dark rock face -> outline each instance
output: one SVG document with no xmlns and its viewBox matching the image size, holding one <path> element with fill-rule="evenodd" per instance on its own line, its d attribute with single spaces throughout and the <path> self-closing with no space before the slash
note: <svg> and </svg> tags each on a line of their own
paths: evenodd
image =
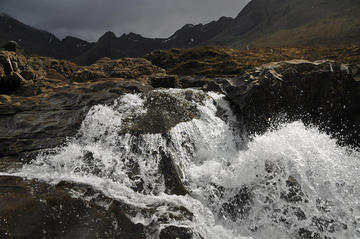
<svg viewBox="0 0 360 239">
<path fill-rule="evenodd" d="M 4 236 L 3 238 L 97 238 L 118 238 L 139 239 L 146 238 L 146 228 L 140 224 L 134 224 L 124 213 L 125 208 L 121 203 L 101 195 L 87 201 L 73 196 L 74 191 L 91 196 L 97 193 L 91 187 L 84 185 L 78 185 L 67 183 L 61 183 L 52 186 L 45 183 L 33 181 L 28 181 L 15 177 L 3 177 L 0 177 L 0 235 Z M 100 205 L 100 202 L 105 202 L 109 205 L 107 209 Z"/>
<path fill-rule="evenodd" d="M 164 176 L 165 184 L 167 191 L 168 194 L 183 195 L 189 194 L 188 193 L 188 192 L 184 186 L 179 175 L 180 175 L 179 170 L 177 166 L 174 162 L 170 155 L 166 155 L 166 154 L 162 149 L 160 152 L 161 156 L 161 160 L 159 166 L 159 170 Z"/>
<path fill-rule="evenodd" d="M 14 52 L 2 51 L 0 54 L 0 94 L 13 94 L 27 96 L 33 96 L 39 93 L 39 85 L 37 81 L 37 75 L 29 65 L 27 59 L 23 56 Z"/>
<path fill-rule="evenodd" d="M 137 117 L 125 118 L 123 124 L 123 132 L 129 132 L 137 134 L 143 134 L 150 133 L 154 134 L 159 133 L 167 133 L 168 131 L 179 123 L 189 121 L 193 119 L 199 117 L 199 113 L 194 105 L 189 102 L 180 100 L 176 97 L 169 94 L 157 91 L 153 91 L 146 94 L 146 100 L 144 105 L 148 111 L 144 114 Z"/>
<path fill-rule="evenodd" d="M 74 37 L 67 37 L 63 40 L 59 40 L 56 36 L 48 32 L 34 28 L 23 23 L 5 14 L 0 14 L 0 46 L 4 45 L 10 41 L 14 41 L 24 49 L 28 53 L 40 55 L 44 56 L 55 57 L 61 59 L 71 59 L 87 51 L 93 44 Z M 14 46 L 7 46 L 6 50 L 14 51 Z"/>
<path fill-rule="evenodd" d="M 204 91 L 211 91 L 216 92 L 223 93 L 223 92 L 220 86 L 222 82 L 223 81 L 218 79 L 214 79 L 203 77 L 181 77 L 180 80 L 182 88 L 195 88 L 200 89 Z"/>
<path fill-rule="evenodd" d="M 180 83 L 178 77 L 175 75 L 167 76 L 169 75 L 159 75 L 155 76 L 150 79 L 151 81 L 151 85 L 155 88 L 180 88 Z"/>
<path fill-rule="evenodd" d="M 0 157 L 11 155 L 19 155 L 25 152 L 54 147 L 62 143 L 65 138 L 75 134 L 89 108 L 95 104 L 110 103 L 124 93 L 141 92 L 146 92 L 152 89 L 150 78 L 160 75 L 166 77 L 164 70 L 143 59 L 123 59 L 115 61 L 104 59 L 87 68 L 82 68 L 72 63 L 43 57 L 38 58 L 34 57 L 28 58 L 12 52 L 0 52 L 0 77 L 0 100 Z"/>
<path fill-rule="evenodd" d="M 346 65 L 331 61 L 310 62 L 306 61 L 296 61 L 272 63 L 251 70 L 240 76 L 223 78 L 181 77 L 166 74 L 164 70 L 141 58 L 112 60 L 106 57 L 91 66 L 81 67 L 69 62 L 42 57 L 25 57 L 14 52 L 0 52 L 0 171 L 14 169 L 34 159 L 40 149 L 48 149 L 61 145 L 66 138 L 75 134 L 90 107 L 97 104 L 108 104 L 124 93 L 135 92 L 143 93 L 146 112 L 140 116 L 123 119 L 124 131 L 118 134 L 132 133 L 135 139 L 132 146 L 134 151 L 138 150 L 136 136 L 149 133 L 157 133 L 166 139 L 168 131 L 177 124 L 199 117 L 199 113 L 192 101 L 201 102 L 206 94 L 194 94 L 191 90 L 183 91 L 183 99 L 153 89 L 159 87 L 173 87 L 196 88 L 226 93 L 237 113 L 251 132 L 262 133 L 271 126 L 271 119 L 285 113 L 290 120 L 301 119 L 308 123 L 315 123 L 334 131 L 347 127 L 343 132 L 345 142 L 358 144 L 360 119 L 359 90 L 359 67 Z M 135 216 L 140 210 L 105 196 L 88 186 L 62 182 L 54 186 L 34 181 L 28 181 L 14 177 L 0 177 L 0 234 L 13 237 L 64 238 L 144 238 L 148 232 L 163 238 L 192 238 L 194 233 L 190 228 L 171 226 L 171 221 L 183 217 L 192 220 L 193 215 L 185 208 L 168 205 L 170 218 L 160 218 L 166 227 L 155 228 L 133 223 L 128 216 Z M 232 192 L 231 197 L 224 195 L 228 189 L 215 185 L 211 185 L 219 198 L 224 200 L 217 207 L 219 216 L 224 216 L 233 221 L 245 220 L 254 202 L 253 190 L 263 190 L 249 184 Z M 157 172 L 164 179 L 165 193 L 175 195 L 189 194 L 182 181 L 179 170 L 172 157 L 160 148 L 160 154 Z M 295 204 L 306 203 L 307 197 L 296 178 L 290 175 L 285 177 L 285 189 L 279 192 L 279 198 L 289 205 L 287 210 L 303 220 L 307 217 Z M 102 177 L 101 163 L 91 151 L 87 151 L 78 159 L 84 161 L 82 171 L 86 174 Z M 265 162 L 266 174 L 260 187 L 276 187 L 276 176 L 281 170 L 276 165 Z M 331 231 L 331 224 L 347 227 L 326 218 L 311 218 L 313 226 L 325 231 Z M 315 234 L 306 228 L 296 233 L 295 238 L 317 238 Z M 130 161 L 129 172 L 135 178 L 140 165 Z M 90 200 L 73 197 L 74 190 L 85 196 L 99 194 Z M 160 205 L 150 205 L 145 213 L 152 216 Z M 276 223 L 288 223 L 277 219 L 290 212 L 285 211 L 273 216 Z M 141 181 L 132 189 L 142 194 L 144 185 Z M 110 206 L 106 210 L 101 203 L 105 202 Z"/>
<path fill-rule="evenodd" d="M 293 120 L 300 119 L 307 123 L 313 123 L 333 133 L 342 132 L 339 138 L 344 142 L 351 143 L 355 145 L 359 145 L 360 106 L 358 102 L 360 95 L 360 86 L 359 82 L 355 80 L 351 72 L 351 67 L 337 62 L 329 61 L 310 62 L 306 61 L 295 60 L 286 62 L 272 63 L 259 67 L 247 72 L 238 78 L 233 78 L 229 84 L 224 86 L 225 91 L 228 96 L 237 109 L 240 116 L 244 121 L 251 133 L 263 133 L 280 116 L 286 115 L 286 119 Z"/>
<path fill-rule="evenodd" d="M 188 228 L 184 228 L 172 226 L 169 226 L 161 230 L 159 238 L 162 239 L 180 238 L 183 239 L 192 239 L 193 237 L 193 232 Z"/>
<path fill-rule="evenodd" d="M 21 49 L 20 45 L 16 42 L 14 41 L 10 41 L 4 45 L 3 48 L 8 51 L 11 51 L 16 52 L 16 51 Z"/>
<path fill-rule="evenodd" d="M 147 209 L 132 206 L 105 196 L 101 192 L 94 190 L 91 186 L 72 183 L 62 182 L 55 185 L 50 185 L 45 183 L 32 180 L 25 180 L 18 177 L 0 176 L 0 235 L 4 238 L 100 238 L 146 239 L 149 233 L 156 234 L 159 229 L 152 223 L 146 226 L 139 223 L 132 222 L 128 217 L 135 217 L 138 213 L 142 213 L 146 215 L 151 215 L 156 212 L 158 206 L 165 206 L 163 205 L 147 205 Z M 160 231 L 160 238 L 179 238 L 183 239 L 192 238 L 192 231 L 187 228 L 173 226 L 169 226 Z M 183 207 L 169 206 L 169 218 L 165 217 L 160 219 L 162 223 L 167 224 L 172 219 L 179 217 L 178 213 L 191 220 L 192 214 Z"/>
</svg>

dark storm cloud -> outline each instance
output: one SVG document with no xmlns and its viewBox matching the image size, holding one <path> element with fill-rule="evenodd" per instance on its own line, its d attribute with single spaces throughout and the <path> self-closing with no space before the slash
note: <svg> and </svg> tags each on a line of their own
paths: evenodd
<svg viewBox="0 0 360 239">
<path fill-rule="evenodd" d="M 250 0 L 127 0 L 30 0 L 0 0 L 0 11 L 8 14 L 28 24 L 51 32 L 62 38 L 68 35 L 76 36 L 84 39 L 93 41 L 98 39 L 103 33 L 109 30 L 114 32 L 118 35 L 129 32 L 135 32 L 150 37 L 168 37 L 183 25 L 189 23 L 206 23 L 210 21 L 215 20 L 222 16 L 228 16 L 235 17 L 246 4 Z"/>
</svg>

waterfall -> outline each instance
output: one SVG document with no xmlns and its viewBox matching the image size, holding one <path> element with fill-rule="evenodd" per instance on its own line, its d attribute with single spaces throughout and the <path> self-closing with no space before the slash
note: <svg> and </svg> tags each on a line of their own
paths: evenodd
<svg viewBox="0 0 360 239">
<path fill-rule="evenodd" d="M 98 105 L 91 108 L 84 120 L 76 136 L 68 139 L 66 144 L 55 149 L 45 150 L 31 162 L 18 171 L 7 173 L 31 179 L 38 179 L 54 184 L 63 180 L 90 185 L 107 196 L 131 206 L 136 210 L 127 213 L 131 221 L 154 227 L 148 238 L 157 238 L 159 230 L 169 225 L 192 228 L 195 238 L 343 238 L 360 238 L 360 153 L 354 148 L 337 146 L 335 139 L 313 127 L 307 127 L 301 122 L 284 123 L 262 135 L 255 136 L 249 141 L 223 95 L 195 90 L 156 90 L 149 94 L 124 94 L 111 105 Z M 150 125 L 158 123 L 148 121 L 147 115 L 157 114 L 156 108 L 148 106 L 157 94 L 186 109 L 185 118 L 165 132 L 160 127 L 158 132 L 151 132 Z M 162 118 L 172 123 L 171 104 Z M 145 213 L 148 208 L 155 208 L 154 214 Z M 86 197 L 75 191 L 73 197 Z"/>
</svg>

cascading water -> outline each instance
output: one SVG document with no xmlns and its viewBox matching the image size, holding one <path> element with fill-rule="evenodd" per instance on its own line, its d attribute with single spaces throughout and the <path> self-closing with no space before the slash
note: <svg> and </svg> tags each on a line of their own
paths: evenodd
<svg viewBox="0 0 360 239">
<path fill-rule="evenodd" d="M 353 149 L 338 146 L 334 140 L 314 127 L 306 127 L 300 122 L 287 123 L 263 135 L 254 137 L 250 142 L 243 140 L 239 125 L 232 113 L 228 104 L 222 95 L 193 90 L 161 90 L 153 92 L 175 100 L 176 103 L 191 111 L 190 117 L 177 124 L 167 132 L 151 132 L 143 129 L 148 122 L 137 119 L 152 112 L 147 103 L 154 95 L 127 94 L 121 97 L 110 106 L 102 105 L 94 106 L 87 115 L 76 137 L 70 139 L 66 145 L 50 151 L 45 151 L 29 164 L 24 166 L 20 171 L 9 173 L 31 179 L 36 178 L 53 184 L 63 180 L 88 184 L 110 197 L 132 206 L 137 210 L 128 215 L 132 222 L 152 226 L 154 230 L 148 232 L 148 238 L 157 238 L 161 229 L 171 225 L 191 228 L 196 238 L 360 238 L 360 153 Z M 165 157 L 175 177 L 170 183 L 167 174 L 162 169 Z M 177 178 L 185 186 L 186 196 L 178 192 Z M 143 211 L 147 208 L 156 208 L 154 212 L 150 214 Z M 166 112 L 162 118 L 173 117 L 170 112 Z"/>
</svg>

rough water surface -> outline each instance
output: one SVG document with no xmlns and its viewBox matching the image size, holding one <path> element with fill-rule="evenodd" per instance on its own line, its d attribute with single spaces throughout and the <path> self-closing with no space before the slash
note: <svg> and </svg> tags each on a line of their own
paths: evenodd
<svg viewBox="0 0 360 239">
<path fill-rule="evenodd" d="M 3 173 L 39 180 L 54 184 L 63 181 L 68 181 L 87 184 L 107 196 L 125 203 L 137 209 L 137 213 L 129 213 L 129 217 L 133 222 L 153 227 L 153 231 L 149 232 L 148 238 L 158 238 L 161 229 L 171 225 L 191 228 L 194 238 L 339 238 L 360 238 L 360 154 L 357 150 L 336 145 L 336 140 L 321 132 L 315 127 L 307 127 L 301 122 L 285 123 L 262 135 L 256 136 L 248 142 L 223 95 L 193 90 L 160 90 L 155 91 L 191 112 L 188 116 L 166 132 L 152 133 L 143 129 L 147 122 L 139 119 L 158 110 L 155 106 L 148 108 L 153 96 L 137 94 L 127 94 L 121 97 L 111 105 L 98 105 L 93 107 L 86 116 L 76 137 L 69 139 L 66 145 L 55 149 L 45 151 L 19 171 Z M 169 159 L 175 165 L 173 169 L 184 188 L 185 193 L 180 193 L 163 169 L 164 157 Z M 171 122 L 167 117 L 171 117 L 171 107 L 166 107 L 162 119 Z M 177 210 L 173 208 L 184 208 L 193 215 L 185 215 L 185 210 Z M 155 212 L 150 214 L 145 211 L 150 208 L 156 208 Z M 73 197 L 85 197 L 75 192 Z M 135 132 L 138 127 L 142 128 L 139 134 Z"/>
</svg>

